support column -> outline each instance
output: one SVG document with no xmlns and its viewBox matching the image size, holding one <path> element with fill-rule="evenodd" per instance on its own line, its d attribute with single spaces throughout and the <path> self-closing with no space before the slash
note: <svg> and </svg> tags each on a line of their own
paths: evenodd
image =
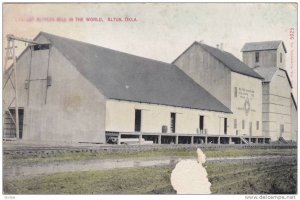
<svg viewBox="0 0 300 200">
<path fill-rule="evenodd" d="M 139 143 L 141 146 L 142 142 L 142 134 L 140 132 L 139 139 Z"/>
<path fill-rule="evenodd" d="M 218 144 L 220 144 L 220 137 L 218 137 Z"/>
<path fill-rule="evenodd" d="M 15 54 L 15 40 L 10 40 L 12 41 L 13 61 L 13 66 L 15 78 L 15 84 L 14 82 L 15 90 L 15 117 L 16 133 L 16 137 L 18 141 L 20 139 L 19 128 L 19 119 L 18 102 L 18 84 L 17 67 L 17 58 Z M 8 42 L 10 42 L 9 40 Z"/>
<path fill-rule="evenodd" d="M 161 135 L 159 135 L 158 138 L 158 144 L 161 144 Z"/>
<path fill-rule="evenodd" d="M 175 144 L 178 144 L 178 136 L 175 136 Z"/>
<path fill-rule="evenodd" d="M 205 144 L 207 144 L 207 136 L 205 136 Z"/>
<path fill-rule="evenodd" d="M 117 144 L 120 145 L 121 143 L 120 144 L 121 134 L 118 134 Z"/>
<path fill-rule="evenodd" d="M 265 138 L 263 138 L 263 144 L 265 144 Z"/>
<path fill-rule="evenodd" d="M 191 136 L 191 144 L 194 144 L 194 136 Z"/>
</svg>

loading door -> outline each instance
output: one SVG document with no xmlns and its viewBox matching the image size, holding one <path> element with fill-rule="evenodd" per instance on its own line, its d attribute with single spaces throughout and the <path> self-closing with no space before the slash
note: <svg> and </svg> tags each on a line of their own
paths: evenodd
<svg viewBox="0 0 300 200">
<path fill-rule="evenodd" d="M 227 132 L 227 118 L 224 118 L 224 133 L 226 136 Z"/>
<path fill-rule="evenodd" d="M 140 132 L 141 130 L 141 110 L 136 109 L 135 112 L 135 132 Z"/>
<path fill-rule="evenodd" d="M 174 133 L 176 132 L 176 113 L 171 113 L 171 120 L 170 124 L 171 132 Z"/>
</svg>

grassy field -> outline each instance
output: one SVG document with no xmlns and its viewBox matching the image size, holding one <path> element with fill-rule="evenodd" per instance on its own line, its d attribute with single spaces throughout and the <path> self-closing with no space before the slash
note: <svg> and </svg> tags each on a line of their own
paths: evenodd
<svg viewBox="0 0 300 200">
<path fill-rule="evenodd" d="M 176 149 L 166 149 L 162 150 L 149 151 L 141 152 L 127 153 L 91 152 L 70 153 L 56 154 L 47 155 L 31 156 L 27 156 L 17 157 L 5 155 L 3 161 L 5 165 L 31 164 L 41 163 L 58 162 L 63 161 L 82 160 L 105 159 L 131 159 L 135 158 L 158 157 L 169 156 L 192 157 L 196 157 L 196 150 Z M 203 150 L 207 157 L 230 157 L 245 156 L 268 155 L 296 155 L 298 149 L 232 149 L 221 149 Z"/>
<path fill-rule="evenodd" d="M 227 194 L 295 194 L 297 187 L 297 163 L 296 158 L 290 161 L 282 160 L 270 161 L 266 162 L 248 163 L 240 164 L 242 163 L 227 163 L 225 164 L 221 163 L 217 164 L 209 165 L 207 169 L 209 175 L 209 179 L 212 184 L 212 190 L 214 193 Z"/>
<path fill-rule="evenodd" d="M 7 194 L 175 194 L 175 192 L 170 184 L 170 176 L 172 171 L 172 167 L 147 167 L 145 168 L 117 169 L 105 171 L 71 172 L 67 173 L 60 173 L 23 180 L 11 181 L 4 181 L 4 192 Z M 207 171 L 212 185 L 211 189 L 213 193 L 222 194 L 274 194 L 278 193 L 291 194 L 296 193 L 297 173 L 297 163 L 295 159 L 288 162 L 284 160 L 268 161 L 252 163 L 214 163 L 207 165 Z"/>
<path fill-rule="evenodd" d="M 59 173 L 47 176 L 11 182 L 5 182 L 4 187 L 5 193 L 28 194 L 129 194 L 170 193 L 175 193 L 170 184 L 170 176 L 172 169 L 169 167 L 148 167 L 145 168 L 117 169 L 105 171 L 96 171 L 64 173 Z"/>
</svg>

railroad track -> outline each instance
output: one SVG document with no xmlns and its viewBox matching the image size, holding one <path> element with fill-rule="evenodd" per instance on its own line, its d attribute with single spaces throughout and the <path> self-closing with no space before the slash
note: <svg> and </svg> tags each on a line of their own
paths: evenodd
<svg viewBox="0 0 300 200">
<path fill-rule="evenodd" d="M 90 146 L 92 145 L 72 146 L 38 146 L 22 145 L 3 145 L 3 151 L 4 155 L 15 154 L 44 154 L 63 153 L 70 152 L 68 153 L 91 152 L 131 152 L 150 151 L 164 149 L 194 149 L 198 148 L 205 149 L 220 149 L 224 148 L 249 149 L 255 148 L 256 149 L 290 149 L 297 148 L 297 145 L 293 144 L 243 144 L 241 145 L 237 144 L 233 145 L 225 144 L 192 144 L 194 145 L 188 144 L 178 144 L 156 145 L 158 144 L 152 145 L 96 145 Z"/>
</svg>

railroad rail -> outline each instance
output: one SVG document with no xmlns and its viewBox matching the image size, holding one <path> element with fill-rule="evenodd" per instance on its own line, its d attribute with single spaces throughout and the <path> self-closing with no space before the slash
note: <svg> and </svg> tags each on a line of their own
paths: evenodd
<svg viewBox="0 0 300 200">
<path fill-rule="evenodd" d="M 297 144 L 236 144 L 232 145 L 228 144 L 193 144 L 195 145 L 187 144 L 180 144 L 160 145 L 157 144 L 153 145 L 99 145 L 87 146 L 89 145 L 83 146 L 30 146 L 26 145 L 22 146 L 15 146 L 3 145 L 3 154 L 6 155 L 22 156 L 27 155 L 46 155 L 68 153 L 72 153 L 95 152 L 93 153 L 102 152 L 124 152 L 128 153 L 135 152 L 152 151 L 166 149 L 185 149 L 187 150 L 199 148 L 204 149 L 220 149 L 224 148 L 247 149 L 253 149 L 251 148 L 260 149 L 292 149 L 297 148 Z"/>
</svg>

